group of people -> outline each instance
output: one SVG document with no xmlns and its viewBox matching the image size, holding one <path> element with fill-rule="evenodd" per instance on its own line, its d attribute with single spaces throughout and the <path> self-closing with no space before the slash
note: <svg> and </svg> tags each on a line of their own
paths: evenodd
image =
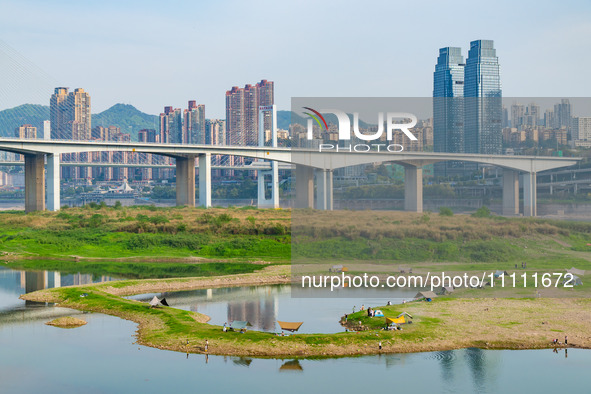
<svg viewBox="0 0 591 394">
<path fill-rule="evenodd" d="M 555 338 L 552 342 L 553 345 L 558 346 L 556 345 L 561 345 L 561 344 L 558 339 L 559 338 Z M 566 335 L 565 334 L 564 340 L 564 344 L 565 346 L 568 345 L 568 339 Z"/>
<path fill-rule="evenodd" d="M 526 262 L 522 262 L 521 264 L 521 268 L 524 269 L 528 268 L 527 267 L 527 263 Z M 515 269 L 517 269 L 517 264 L 515 264 Z"/>
</svg>

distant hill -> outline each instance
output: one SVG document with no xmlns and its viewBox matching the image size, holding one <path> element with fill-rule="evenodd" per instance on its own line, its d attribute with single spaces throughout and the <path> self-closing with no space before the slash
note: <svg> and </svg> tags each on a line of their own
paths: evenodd
<svg viewBox="0 0 591 394">
<path fill-rule="evenodd" d="M 306 126 L 307 124 L 308 117 L 303 117 L 297 114 L 290 111 L 277 111 L 278 125 L 277 127 L 280 129 L 288 130 L 291 123 Z M 328 124 L 337 124 L 337 117 L 332 114 L 323 114 L 325 119 Z M 359 124 L 360 128 L 368 128 L 373 126 L 360 119 Z M 352 125 L 353 119 L 352 114 L 348 114 Z"/>
<path fill-rule="evenodd" d="M 158 129 L 158 116 L 146 114 L 136 109 L 134 106 L 125 104 L 115 104 L 114 106 L 100 113 L 92 115 L 92 127 L 99 126 L 116 126 L 120 127 L 123 133 L 131 133 L 132 140 L 137 140 L 138 131 L 145 128 L 150 129 Z M 50 116 L 50 111 L 49 106 L 30 104 L 26 104 L 6 110 L 0 111 L 0 136 L 7 137 L 14 136 L 14 129 L 24 124 L 31 124 L 37 128 L 39 133 L 42 129 L 44 120 L 49 120 Z"/>
<path fill-rule="evenodd" d="M 142 129 L 158 129 L 159 120 L 158 116 L 144 113 L 140 111 L 132 105 L 119 103 L 100 113 L 96 114 L 92 114 L 92 127 L 99 126 L 117 126 L 121 128 L 121 132 L 126 133 L 130 133 L 133 141 L 137 141 L 138 131 Z M 30 104 L 26 104 L 6 110 L 0 111 L 0 137 L 14 136 L 14 129 L 24 124 L 31 124 L 41 130 L 42 130 L 44 120 L 49 120 L 50 116 L 49 106 Z M 307 117 L 303 117 L 290 111 L 281 110 L 277 112 L 278 120 L 278 128 L 288 130 L 291 123 L 300 124 L 306 127 L 307 121 Z M 326 113 L 325 118 L 328 123 L 337 124 L 336 116 Z M 366 128 L 369 125 L 360 120 L 360 127 Z"/>
<path fill-rule="evenodd" d="M 120 127 L 122 133 L 130 133 L 132 140 L 137 141 L 138 131 L 142 129 L 158 129 L 159 121 L 159 117 L 155 115 L 151 115 L 141 112 L 133 106 L 128 104 L 116 104 L 108 109 L 100 113 L 92 115 L 92 127 L 99 126 L 116 126 Z"/>
<path fill-rule="evenodd" d="M 6 110 L 0 111 L 0 136 L 5 137 L 15 137 L 15 129 L 24 124 L 30 124 L 34 126 L 39 130 L 42 130 L 44 120 L 48 120 L 50 116 L 49 107 L 47 106 L 32 104 L 26 104 Z"/>
</svg>

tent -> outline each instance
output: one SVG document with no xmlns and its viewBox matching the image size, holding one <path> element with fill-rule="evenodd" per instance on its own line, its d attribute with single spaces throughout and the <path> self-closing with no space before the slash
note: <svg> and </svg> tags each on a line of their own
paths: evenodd
<svg viewBox="0 0 591 394">
<path fill-rule="evenodd" d="M 583 284 L 581 278 L 575 275 L 574 274 L 572 278 L 568 277 L 565 278 L 562 283 L 563 283 L 563 285 L 567 284 L 570 286 L 576 286 L 581 285 Z"/>
<path fill-rule="evenodd" d="M 403 316 L 406 316 L 410 318 L 411 319 L 413 318 L 410 314 L 406 312 L 403 312 L 396 317 L 399 318 Z"/>
<path fill-rule="evenodd" d="M 430 291 L 423 291 L 417 293 L 414 298 L 417 299 L 424 299 L 428 301 L 432 301 L 430 300 L 437 297 L 437 296 L 434 292 Z"/>
<path fill-rule="evenodd" d="M 454 290 L 455 289 L 451 286 L 445 286 L 443 287 L 442 287 L 439 294 L 442 295 L 446 295 L 451 294 Z"/>
<path fill-rule="evenodd" d="M 585 275 L 585 271 L 583 270 L 577 269 L 573 267 L 571 269 L 567 270 L 567 273 L 570 273 L 577 276 L 583 276 Z"/>
<path fill-rule="evenodd" d="M 375 310 L 374 313 L 374 317 L 384 317 L 384 315 L 382 311 L 380 310 Z"/>
<path fill-rule="evenodd" d="M 401 317 L 394 318 L 390 318 L 386 317 L 386 323 L 389 324 L 403 324 L 407 323 L 407 321 L 404 316 L 399 316 Z"/>
<path fill-rule="evenodd" d="M 508 277 L 508 273 L 507 271 L 499 270 L 498 270 L 494 273 L 494 277 L 497 278 L 501 276 L 507 275 Z"/>
<path fill-rule="evenodd" d="M 343 270 L 343 265 L 333 265 L 329 270 L 329 272 L 342 272 Z"/>
<path fill-rule="evenodd" d="M 150 307 L 165 306 L 169 306 L 165 298 L 164 298 L 161 300 L 154 296 L 152 300 L 149 302 L 150 306 Z"/>
<path fill-rule="evenodd" d="M 287 322 L 277 321 L 282 330 L 290 331 L 291 332 L 297 332 L 303 323 L 304 322 Z"/>
<path fill-rule="evenodd" d="M 246 330 L 247 328 L 253 326 L 247 321 L 236 321 L 236 320 L 232 322 L 229 327 L 233 330 L 236 331 Z"/>
</svg>

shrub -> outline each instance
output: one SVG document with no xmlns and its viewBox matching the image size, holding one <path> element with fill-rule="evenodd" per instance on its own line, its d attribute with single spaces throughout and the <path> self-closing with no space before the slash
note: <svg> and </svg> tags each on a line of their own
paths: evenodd
<svg viewBox="0 0 591 394">
<path fill-rule="evenodd" d="M 166 216 L 162 215 L 158 215 L 150 218 L 149 219 L 150 222 L 154 224 L 164 224 L 169 222 L 169 220 Z"/>
<path fill-rule="evenodd" d="M 439 211 L 439 215 L 442 216 L 452 216 L 454 215 L 453 210 L 447 207 L 441 207 Z"/>
<path fill-rule="evenodd" d="M 482 206 L 475 212 L 471 215 L 472 217 L 483 218 L 488 218 L 492 216 L 491 213 L 490 209 L 486 206 Z"/>
</svg>

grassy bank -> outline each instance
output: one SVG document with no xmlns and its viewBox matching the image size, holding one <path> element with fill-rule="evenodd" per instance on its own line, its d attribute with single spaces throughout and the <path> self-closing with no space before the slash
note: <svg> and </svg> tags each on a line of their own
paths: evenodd
<svg viewBox="0 0 591 394">
<path fill-rule="evenodd" d="M 405 325 L 402 331 L 383 331 L 378 329 L 384 324 L 385 318 L 367 318 L 365 311 L 349 315 L 349 321 L 359 321 L 370 329 L 360 332 L 345 332 L 334 334 L 300 334 L 284 337 L 262 332 L 250 331 L 244 334 L 231 332 L 223 333 L 221 327 L 207 324 L 208 317 L 193 312 L 166 307 L 150 308 L 144 303 L 119 297 L 124 295 L 195 288 L 221 287 L 254 284 L 284 283 L 289 281 L 289 266 L 272 266 L 257 273 L 220 277 L 213 279 L 202 278 L 130 281 L 44 290 L 21 296 L 27 300 L 59 303 L 60 306 L 113 315 L 138 323 L 138 342 L 152 347 L 187 352 L 204 352 L 204 342 L 209 341 L 209 354 L 264 356 L 340 356 L 379 353 L 378 344 L 382 342 L 384 352 L 413 352 L 454 349 L 467 347 L 524 349 L 550 347 L 551 340 L 568 334 L 571 347 L 591 347 L 591 341 L 588 334 L 591 328 L 588 312 L 591 301 L 578 299 L 506 299 L 438 299 L 433 302 L 413 302 L 402 305 L 378 306 L 388 316 L 393 317 L 404 311 L 413 315 L 413 324 Z M 88 293 L 87 297 L 80 298 L 81 293 Z M 333 316 L 337 322 L 341 316 Z"/>
<path fill-rule="evenodd" d="M 78 256 L 82 258 L 98 258 L 113 259 L 131 257 L 156 257 L 165 258 L 198 257 L 248 260 L 257 259 L 284 261 L 290 258 L 290 212 L 249 209 L 214 209 L 135 207 L 119 209 L 97 206 L 93 207 L 65 209 L 59 212 L 38 212 L 26 214 L 19 212 L 0 212 L 0 251 L 12 258 L 22 256 L 55 257 Z"/>
</svg>

